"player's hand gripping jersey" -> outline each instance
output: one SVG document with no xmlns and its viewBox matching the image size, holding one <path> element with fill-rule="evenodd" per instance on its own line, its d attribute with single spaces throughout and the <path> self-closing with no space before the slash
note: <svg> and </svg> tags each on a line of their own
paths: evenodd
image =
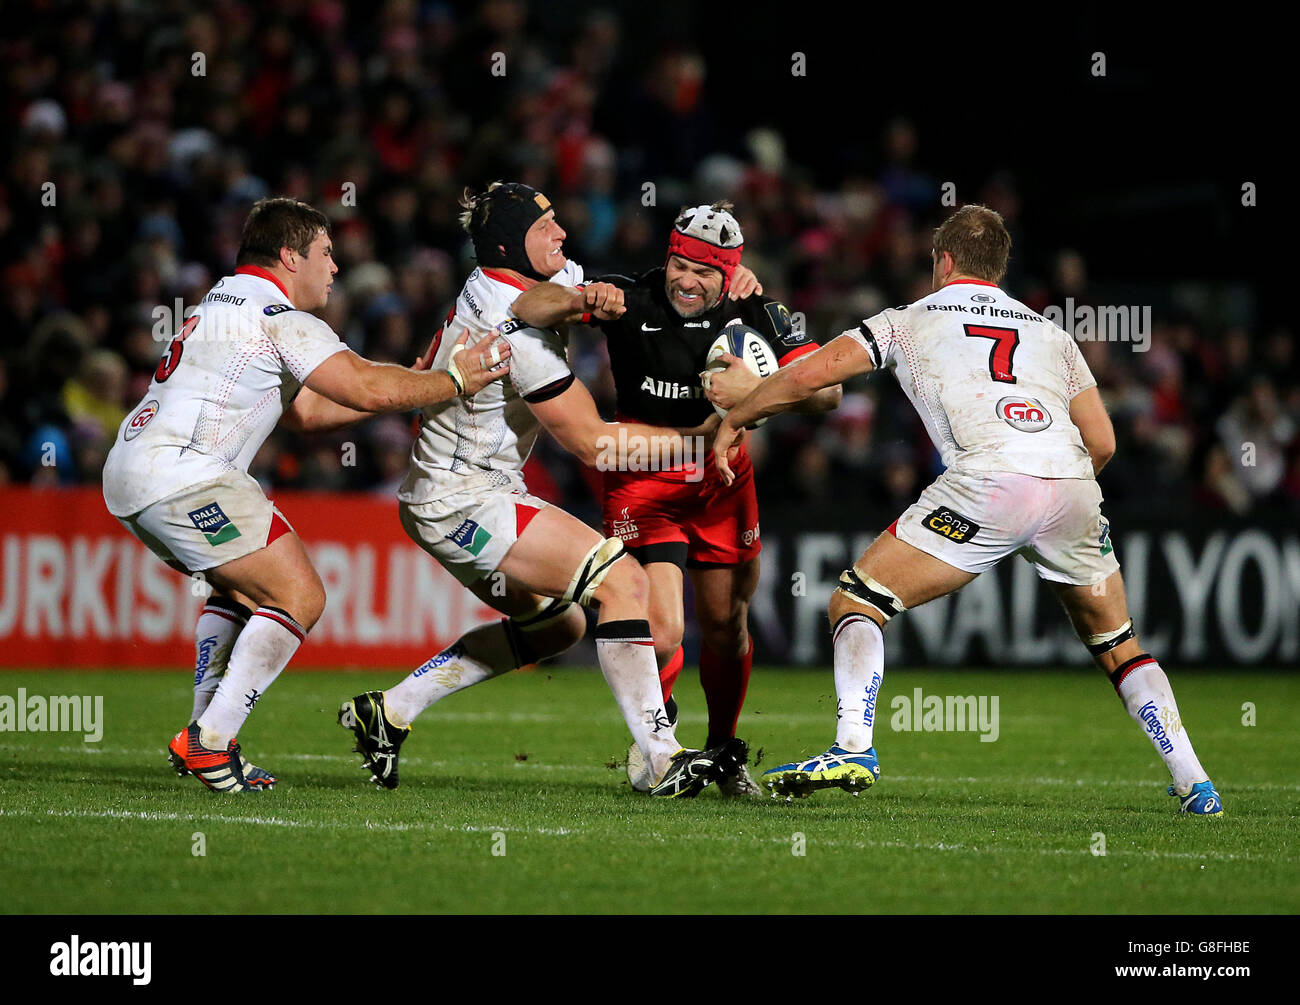
<svg viewBox="0 0 1300 1005">
<path fill-rule="evenodd" d="M 289 305 L 287 294 L 266 270 L 247 265 L 217 282 L 176 334 L 162 355 L 144 400 L 123 422 L 104 466 L 103 481 L 105 500 L 111 513 L 122 518 L 139 512 L 156 502 L 234 472 L 244 472 L 311 372 L 329 357 L 347 348 L 326 323 Z"/>
<path fill-rule="evenodd" d="M 522 470 L 541 428 L 528 406 L 563 393 L 575 380 L 567 361 L 567 334 L 522 327 L 501 332 L 511 345 L 510 380 L 494 382 L 471 398 L 455 399 L 426 408 L 406 479 L 398 491 L 398 498 L 409 505 L 423 505 L 456 493 L 503 489 L 523 490 Z M 470 346 L 510 319 L 510 307 L 525 287 L 512 276 L 499 270 L 478 268 L 470 275 L 442 329 L 432 366 L 445 367 L 458 338 L 468 329 Z M 550 280 L 564 286 L 579 286 L 583 281 L 581 267 L 571 261 Z"/>
<path fill-rule="evenodd" d="M 885 310 L 846 333 L 867 348 L 875 367 L 891 370 L 919 414 L 946 467 L 956 471 L 1017 473 L 1046 478 L 1093 479 L 1090 457 L 1068 412 L 1071 398 L 1096 384 L 1072 336 L 988 282 L 960 279 L 909 306 Z"/>
<path fill-rule="evenodd" d="M 600 277 L 598 281 L 612 283 L 625 291 L 626 312 L 615 320 L 591 322 L 605 333 L 616 388 L 619 417 L 656 425 L 684 428 L 698 426 L 715 413 L 705 395 L 698 375 L 705 369 L 708 350 L 722 328 L 736 320 L 759 331 L 771 346 L 781 367 L 818 348 L 817 343 L 792 328 L 790 316 L 785 306 L 767 297 L 757 295 L 733 302 L 724 295 L 717 305 L 695 317 L 683 318 L 673 309 L 665 291 L 665 270 L 661 266 L 635 278 L 616 275 Z"/>
</svg>

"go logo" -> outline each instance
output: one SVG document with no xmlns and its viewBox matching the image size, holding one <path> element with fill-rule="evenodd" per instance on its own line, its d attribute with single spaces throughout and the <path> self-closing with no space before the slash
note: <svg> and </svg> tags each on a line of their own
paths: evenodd
<svg viewBox="0 0 1300 1005">
<path fill-rule="evenodd" d="M 1023 397 L 1004 397 L 998 401 L 996 408 L 999 416 L 1011 427 L 1024 432 L 1036 432 L 1048 428 L 1052 423 L 1052 417 L 1042 402 L 1035 398 Z"/>
</svg>

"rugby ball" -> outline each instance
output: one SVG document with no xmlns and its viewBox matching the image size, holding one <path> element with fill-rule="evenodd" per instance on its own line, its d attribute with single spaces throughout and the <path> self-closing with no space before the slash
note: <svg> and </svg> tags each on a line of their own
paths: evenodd
<svg viewBox="0 0 1300 1005">
<path fill-rule="evenodd" d="M 728 353 L 741 359 L 752 373 L 764 378 L 777 372 L 778 364 L 774 352 L 761 334 L 749 326 L 736 322 L 722 328 L 707 352 L 705 371 L 702 375 L 702 384 L 707 391 L 709 375 L 713 372 L 726 370 L 726 365 L 718 361 L 720 356 Z M 727 414 L 727 410 L 714 403 L 715 412 L 722 418 Z M 763 417 L 749 428 L 755 428 L 767 421 Z"/>
</svg>

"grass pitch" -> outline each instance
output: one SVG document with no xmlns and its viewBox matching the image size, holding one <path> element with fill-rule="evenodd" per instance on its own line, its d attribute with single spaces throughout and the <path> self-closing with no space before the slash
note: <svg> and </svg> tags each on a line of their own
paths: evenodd
<svg viewBox="0 0 1300 1005">
<path fill-rule="evenodd" d="M 1273 913 L 1300 910 L 1296 844 L 1300 710 L 1295 675 L 1184 673 L 1175 678 L 1180 710 L 1228 812 L 1218 821 L 1178 816 L 1165 771 L 1100 674 L 1070 671 L 1035 673 L 888 671 L 880 699 L 876 735 L 882 779 L 858 798 L 833 789 L 796 802 L 722 800 L 713 788 L 694 801 L 652 801 L 629 790 L 620 764 L 629 742 L 600 674 L 586 669 L 521 672 L 457 695 L 424 714 L 404 748 L 398 791 L 372 787 L 334 714 L 341 699 L 397 681 L 401 673 L 339 674 L 287 673 L 278 680 L 240 737 L 245 753 L 282 779 L 273 792 L 220 797 L 169 770 L 164 745 L 189 717 L 190 693 L 185 673 L 0 673 L 2 695 L 104 695 L 105 732 L 97 745 L 68 733 L 0 733 L 0 856 L 7 913 L 382 912 Z M 824 750 L 833 737 L 835 704 L 829 672 L 756 670 L 741 728 L 764 767 Z M 918 687 L 927 695 L 998 695 L 1000 719 L 997 742 L 980 742 L 977 732 L 900 732 L 891 728 L 891 700 Z M 697 682 L 683 678 L 681 740 L 702 743 L 705 717 Z M 1254 702 L 1257 726 L 1243 725 L 1243 702 Z"/>
</svg>

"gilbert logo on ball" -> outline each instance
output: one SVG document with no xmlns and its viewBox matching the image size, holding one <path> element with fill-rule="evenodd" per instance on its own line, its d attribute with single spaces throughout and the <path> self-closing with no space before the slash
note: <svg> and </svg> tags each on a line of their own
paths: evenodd
<svg viewBox="0 0 1300 1005">
<path fill-rule="evenodd" d="M 1052 417 L 1042 402 L 1035 398 L 1011 396 L 1000 399 L 996 407 L 998 415 L 1010 426 L 1023 432 L 1036 432 L 1048 428 L 1052 423 Z"/>
<path fill-rule="evenodd" d="M 707 391 L 709 375 L 726 369 L 726 365 L 719 362 L 719 356 L 730 354 L 740 359 L 750 371 L 761 378 L 765 378 L 777 372 L 778 368 L 776 356 L 763 336 L 755 329 L 741 323 L 732 323 L 720 330 L 717 337 L 708 350 L 705 372 L 702 376 L 702 383 Z M 715 410 L 721 418 L 727 414 L 727 410 L 714 403 Z M 761 419 L 753 425 L 762 425 L 767 419 Z"/>
</svg>

